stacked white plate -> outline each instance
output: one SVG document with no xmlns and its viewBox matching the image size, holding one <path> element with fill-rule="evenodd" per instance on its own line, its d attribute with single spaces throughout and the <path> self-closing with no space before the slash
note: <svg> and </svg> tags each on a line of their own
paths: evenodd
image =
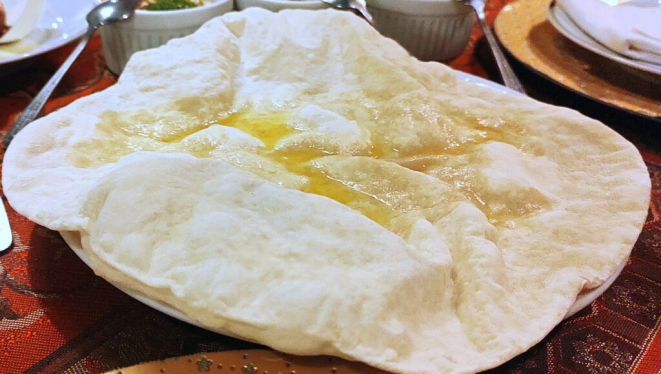
<svg viewBox="0 0 661 374">
<path fill-rule="evenodd" d="M 548 12 L 548 18 L 551 24 L 563 35 L 577 44 L 597 54 L 614 61 L 627 66 L 650 73 L 661 75 L 661 66 L 647 62 L 630 59 L 625 56 L 613 51 L 600 43 L 582 30 L 569 16 L 563 9 L 551 2 Z"/>
</svg>

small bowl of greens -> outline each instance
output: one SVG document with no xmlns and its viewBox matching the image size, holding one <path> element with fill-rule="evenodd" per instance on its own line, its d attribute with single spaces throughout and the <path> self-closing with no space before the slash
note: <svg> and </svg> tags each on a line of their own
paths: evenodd
<svg viewBox="0 0 661 374">
<path fill-rule="evenodd" d="M 233 0 L 144 0 L 133 18 L 128 21 L 105 26 L 100 29 L 104 53 L 108 67 L 114 74 L 120 74 L 133 53 L 143 50 L 157 47 L 164 44 L 170 39 L 182 37 L 194 33 L 204 22 L 233 10 Z"/>
<path fill-rule="evenodd" d="M 157 11 L 177 10 L 193 8 L 202 6 L 210 3 L 210 1 L 198 0 L 143 0 L 142 3 L 138 9 L 142 10 Z"/>
</svg>

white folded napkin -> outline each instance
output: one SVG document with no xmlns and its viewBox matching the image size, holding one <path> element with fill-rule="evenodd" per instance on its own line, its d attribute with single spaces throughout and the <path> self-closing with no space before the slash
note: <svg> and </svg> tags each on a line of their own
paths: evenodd
<svg viewBox="0 0 661 374">
<path fill-rule="evenodd" d="M 657 1 L 637 0 L 626 2 L 612 6 L 604 1 L 617 3 L 618 0 L 556 0 L 557 5 L 585 32 L 605 46 L 617 52 L 630 58 L 661 65 L 661 6 Z"/>
</svg>

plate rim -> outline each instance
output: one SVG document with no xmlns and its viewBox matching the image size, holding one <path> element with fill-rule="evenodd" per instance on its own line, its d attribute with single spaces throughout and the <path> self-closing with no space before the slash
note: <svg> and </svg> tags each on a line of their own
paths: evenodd
<svg viewBox="0 0 661 374">
<path fill-rule="evenodd" d="M 126 288 L 117 283 L 103 278 L 109 283 L 116 288 L 130 297 L 154 309 L 171 317 L 198 327 L 211 331 L 219 332 L 202 325 L 198 322 L 192 319 L 181 312 L 159 301 L 153 300 L 135 291 Z M 87 255 L 83 249 L 80 242 L 80 233 L 77 231 L 58 231 L 65 242 L 76 255 L 78 257 L 91 269 L 94 270 L 91 264 L 91 259 Z"/>
<path fill-rule="evenodd" d="M 236 336 L 224 330 L 211 328 L 202 324 L 170 306 L 159 301 L 151 299 L 146 296 L 106 279 L 107 282 L 125 294 L 147 306 L 171 317 L 197 327 L 224 335 L 244 340 L 246 339 Z M 606 280 L 603 284 L 596 288 L 579 293 L 576 299 L 565 315 L 561 320 L 565 320 L 571 317 L 588 306 L 608 289 L 620 275 L 625 266 L 628 263 L 629 255 L 624 260 Z M 64 241 L 86 266 L 93 270 L 90 259 L 85 252 L 79 245 L 79 241 L 78 232 L 72 231 L 59 231 Z"/>
<path fill-rule="evenodd" d="M 0 58 L 0 68 L 4 65 L 8 65 L 14 63 L 30 59 L 57 49 L 75 41 L 85 34 L 87 30 L 87 21 L 80 23 L 80 28 L 74 32 L 70 33 L 70 37 L 67 39 L 58 38 L 51 46 L 41 49 L 40 48 L 45 44 L 40 44 L 31 50 L 27 52 L 4 58 Z M 91 5 L 90 9 L 106 0 L 86 0 Z M 39 22 L 43 22 L 42 18 Z"/>
<path fill-rule="evenodd" d="M 171 317 L 198 327 L 226 335 L 236 337 L 224 331 L 207 327 L 170 306 L 158 301 L 149 298 L 132 290 L 130 290 L 114 282 L 106 280 L 111 284 L 124 293 L 142 303 Z M 627 263 L 630 256 L 627 256 L 623 261 L 607 279 L 599 287 L 579 293 L 575 301 L 569 309 L 563 319 L 567 319 L 589 305 L 606 291 L 618 277 Z M 458 79 L 466 82 L 470 82 L 489 89 L 505 94 L 520 96 L 525 96 L 518 92 L 496 83 L 483 78 L 460 71 L 454 71 Z M 89 267 L 93 270 L 90 259 L 86 254 L 80 245 L 80 234 L 76 231 L 58 231 L 66 243 L 79 258 Z"/>
</svg>

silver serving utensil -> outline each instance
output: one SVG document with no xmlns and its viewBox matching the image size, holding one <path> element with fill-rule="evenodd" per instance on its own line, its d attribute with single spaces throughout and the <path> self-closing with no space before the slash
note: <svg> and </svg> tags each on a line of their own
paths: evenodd
<svg viewBox="0 0 661 374">
<path fill-rule="evenodd" d="M 525 94 L 523 87 L 514 72 L 499 46 L 498 42 L 486 22 L 484 10 L 485 4 L 485 0 L 456 0 L 462 3 L 472 7 L 475 11 L 481 28 L 486 38 L 497 64 L 503 80 L 506 87 Z"/>
<path fill-rule="evenodd" d="M 3 139 L 2 144 L 6 149 L 17 133 L 36 118 L 42 110 L 44 105 L 65 74 L 85 47 L 96 29 L 104 25 L 126 20 L 132 17 L 136 9 L 140 4 L 142 0 L 111 0 L 98 5 L 89 12 L 86 18 L 88 23 L 88 30 L 72 53 L 41 90 L 22 113 L 15 121 L 12 127 Z"/>
<path fill-rule="evenodd" d="M 358 11 L 364 19 L 368 21 L 372 25 L 374 25 L 374 21 L 372 15 L 368 12 L 365 0 L 322 0 L 322 2 L 327 4 L 335 8 L 343 10 L 354 10 Z"/>
</svg>

